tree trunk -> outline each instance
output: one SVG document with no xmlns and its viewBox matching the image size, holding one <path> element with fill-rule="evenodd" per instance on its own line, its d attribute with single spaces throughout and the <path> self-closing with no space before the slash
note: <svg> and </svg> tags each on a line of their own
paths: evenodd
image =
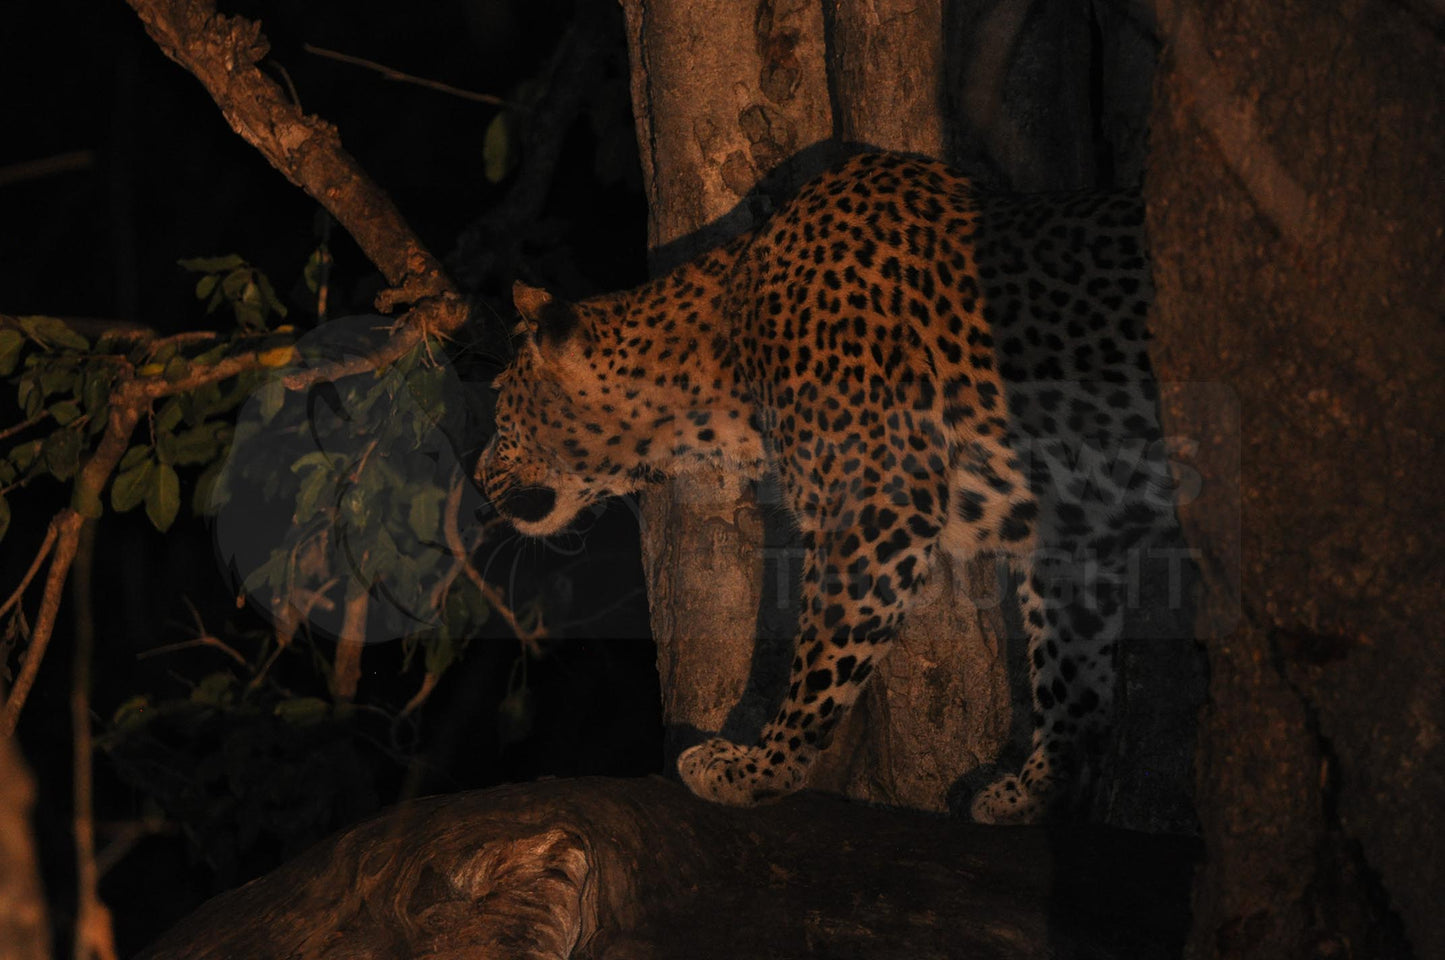
<svg viewBox="0 0 1445 960">
<path fill-rule="evenodd" d="M 766 213 L 757 182 L 797 153 L 827 140 L 831 132 L 820 15 L 812 6 L 780 3 L 740 4 L 719 0 L 625 0 L 635 113 L 649 208 L 649 242 L 654 272 L 670 268 L 757 224 Z M 747 483 L 719 471 L 682 477 L 646 492 L 642 507 L 642 540 L 668 735 L 668 764 L 703 731 L 721 731 L 740 740 L 755 736 L 769 715 L 771 695 L 785 682 L 788 656 L 752 682 L 765 688 L 746 697 L 760 623 L 776 620 L 772 600 L 760 614 L 765 559 L 771 562 L 768 590 L 792 568 L 785 540 L 775 541 L 771 556 L 765 555 L 764 509 Z"/>
<path fill-rule="evenodd" d="M 1198 441 L 1202 494 L 1183 513 L 1190 540 L 1206 549 L 1201 635 L 1209 637 L 1210 705 L 1203 722 L 1198 805 L 1208 853 L 1196 891 L 1193 957 L 1355 956 L 1445 957 L 1445 921 L 1435 897 L 1444 884 L 1445 708 L 1437 602 L 1445 561 L 1438 544 L 1440 450 L 1445 262 L 1440 213 L 1445 209 L 1445 117 L 1439 20 L 1416 5 L 1359 1 L 1322 18 L 1310 4 L 1233 0 L 1204 19 L 1193 4 L 1160 2 L 1160 25 L 1169 53 L 1152 125 L 1148 207 L 1158 290 L 1155 333 L 1171 431 Z M 1233 393 L 1233 411 L 1210 398 Z"/>
</svg>

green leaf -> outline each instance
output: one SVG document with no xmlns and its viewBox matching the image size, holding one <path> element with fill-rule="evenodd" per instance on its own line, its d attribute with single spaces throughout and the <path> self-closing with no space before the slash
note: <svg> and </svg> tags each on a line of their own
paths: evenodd
<svg viewBox="0 0 1445 960">
<path fill-rule="evenodd" d="M 201 366 L 208 366 L 213 364 L 224 356 L 229 346 L 223 343 L 199 354 L 192 359 L 192 363 Z M 210 386 L 217 386 L 213 384 Z"/>
<path fill-rule="evenodd" d="M 182 466 L 197 465 L 211 462 L 220 450 L 220 442 L 217 435 L 219 424 L 209 423 L 184 431 L 174 437 L 171 453 L 172 457 L 171 462 Z"/>
<path fill-rule="evenodd" d="M 184 269 L 192 272 L 215 273 L 232 270 L 245 265 L 245 260 L 237 254 L 216 257 L 183 259 L 176 262 Z"/>
<path fill-rule="evenodd" d="M 233 688 L 235 680 L 229 672 L 215 672 L 203 678 L 191 691 L 190 700 L 195 703 L 219 707 L 228 705 L 234 698 Z"/>
<path fill-rule="evenodd" d="M 181 380 L 190 372 L 190 365 L 186 358 L 178 355 L 170 359 L 166 364 L 163 375 L 166 380 L 173 383 Z"/>
<path fill-rule="evenodd" d="M 41 370 L 39 384 L 42 394 L 47 396 L 72 390 L 75 384 L 76 374 L 73 362 L 61 359 L 55 362 L 46 364 Z"/>
<path fill-rule="evenodd" d="M 60 319 L 46 316 L 28 316 L 19 318 L 21 329 L 32 339 L 46 348 L 59 347 L 71 349 L 83 352 L 89 350 L 89 342 L 84 336 L 73 330 Z"/>
<path fill-rule="evenodd" d="M 251 571 L 244 579 L 242 587 L 247 593 L 257 593 L 263 584 L 271 586 L 273 590 L 279 592 L 284 585 L 288 568 L 289 550 L 284 546 L 273 551 L 265 562 Z"/>
<path fill-rule="evenodd" d="M 415 536 L 422 541 L 435 539 L 440 521 L 441 503 L 445 493 L 436 487 L 417 491 L 411 499 L 408 516 L 408 523 Z"/>
<path fill-rule="evenodd" d="M 535 714 L 535 705 L 530 691 L 524 686 L 506 695 L 498 706 L 496 733 L 499 744 L 503 746 L 524 740 L 531 732 Z"/>
<path fill-rule="evenodd" d="M 238 301 L 233 304 L 233 313 L 239 325 L 247 330 L 266 330 L 265 312 L 259 305 Z"/>
<path fill-rule="evenodd" d="M 303 270 L 303 280 L 308 290 L 313 294 L 318 293 L 323 281 L 325 266 L 329 258 L 326 245 L 322 244 L 311 253 Z"/>
<path fill-rule="evenodd" d="M 484 177 L 493 184 L 501 182 L 512 169 L 513 155 L 510 117 L 506 112 L 499 112 L 491 120 L 484 135 L 483 152 Z"/>
<path fill-rule="evenodd" d="M 319 450 L 315 450 L 303 455 L 291 464 L 290 471 L 294 474 L 298 474 L 304 470 L 312 470 L 321 468 L 328 472 L 332 469 L 334 457 L 339 459 L 338 455 Z"/>
<path fill-rule="evenodd" d="M 8 376 L 13 373 L 18 363 L 24 344 L 24 335 L 18 330 L 7 328 L 0 330 L 0 376 Z"/>
<path fill-rule="evenodd" d="M 270 423 L 280 411 L 284 403 L 286 391 L 283 382 L 277 378 L 268 381 L 257 390 L 260 417 L 263 425 Z"/>
<path fill-rule="evenodd" d="M 20 471 L 27 471 L 36 461 L 41 448 L 40 440 L 21 444 L 13 448 L 8 455 L 8 460 Z"/>
<path fill-rule="evenodd" d="M 424 661 L 426 673 L 439 676 L 456 660 L 456 651 L 454 643 L 449 636 L 444 633 L 426 641 Z"/>
<path fill-rule="evenodd" d="M 392 569 L 398 561 L 398 552 L 394 541 L 387 529 L 383 526 L 377 530 L 375 535 L 361 560 L 359 574 L 363 583 L 368 585 L 375 581 L 381 574 Z"/>
<path fill-rule="evenodd" d="M 147 514 L 158 531 L 165 532 L 171 526 L 178 512 L 180 496 L 178 475 L 173 467 L 168 464 L 158 464 L 151 484 L 145 496 Z"/>
<path fill-rule="evenodd" d="M 154 715 L 150 698 L 145 695 L 136 695 L 123 702 L 112 715 L 111 722 L 112 727 L 124 732 L 136 730 L 145 724 L 150 716 Z"/>
<path fill-rule="evenodd" d="M 109 371 L 98 368 L 98 365 L 92 365 L 85 375 L 85 381 L 83 391 L 83 401 L 85 409 L 94 417 L 99 415 L 102 410 L 108 405 L 112 381 Z"/>
<path fill-rule="evenodd" d="M 156 430 L 154 435 L 156 460 L 161 464 L 174 464 L 175 438 L 173 434 L 160 430 Z"/>
<path fill-rule="evenodd" d="M 149 458 L 151 451 L 151 446 L 142 444 L 133 446 L 126 451 L 119 463 L 119 470 L 123 472 L 128 471 L 144 460 Z"/>
<path fill-rule="evenodd" d="M 116 512 L 125 512 L 132 509 L 144 500 L 151 485 L 151 477 L 156 465 L 154 461 L 147 457 L 118 475 L 111 484 L 111 505 Z M 148 447 L 139 447 L 127 452 L 127 457 L 139 450 L 150 452 Z"/>
<path fill-rule="evenodd" d="M 27 420 L 32 419 L 38 415 L 43 405 L 43 395 L 40 389 L 38 376 L 32 371 L 20 379 L 17 388 L 17 403 L 22 409 Z"/>
<path fill-rule="evenodd" d="M 72 490 L 71 506 L 79 514 L 90 519 L 99 519 L 104 513 L 102 502 L 96 492 L 77 483 Z"/>
<path fill-rule="evenodd" d="M 213 513 L 228 501 L 228 489 L 221 481 L 225 461 L 219 459 L 202 473 L 196 482 L 192 497 L 192 512 L 198 516 Z"/>
<path fill-rule="evenodd" d="M 302 482 L 297 498 L 293 520 L 296 525 L 304 524 L 313 517 L 324 496 L 329 493 L 334 493 L 335 485 L 330 471 L 325 469 L 312 469 Z"/>
<path fill-rule="evenodd" d="M 175 342 L 166 342 L 159 346 L 149 357 L 150 362 L 162 365 L 167 364 L 171 359 L 177 355 L 179 348 Z"/>
<path fill-rule="evenodd" d="M 79 459 L 81 448 L 81 436 L 76 430 L 60 429 L 51 434 L 43 443 L 43 453 L 46 467 L 57 480 L 67 481 L 73 477 L 79 466 Z"/>
<path fill-rule="evenodd" d="M 8 502 L 4 496 L 0 494 L 0 539 L 3 539 L 11 520 L 11 511 Z"/>
<path fill-rule="evenodd" d="M 236 269 L 228 273 L 221 282 L 221 290 L 226 299 L 232 301 L 240 301 L 244 299 L 244 294 L 247 287 L 252 285 L 252 276 L 253 272 L 249 267 Z"/>
<path fill-rule="evenodd" d="M 59 425 L 66 426 L 78 418 L 81 414 L 80 406 L 76 402 L 68 400 L 54 404 L 49 408 L 49 412 Z"/>
<path fill-rule="evenodd" d="M 181 422 L 183 418 L 183 410 L 179 398 L 171 397 L 162 406 L 156 416 L 155 425 L 156 429 L 164 431 L 173 431 Z"/>
<path fill-rule="evenodd" d="M 260 291 L 262 304 L 272 312 L 282 317 L 286 316 L 288 311 L 284 304 L 279 300 L 271 283 L 264 274 L 257 271 L 256 280 Z"/>
<path fill-rule="evenodd" d="M 219 281 L 219 277 L 215 274 L 209 274 L 204 276 L 198 281 L 195 289 L 195 293 L 198 300 L 204 300 L 211 296 Z"/>
<path fill-rule="evenodd" d="M 295 699 L 278 702 L 274 708 L 274 715 L 293 726 L 309 726 L 325 720 L 330 712 L 330 704 L 325 700 L 314 697 L 300 697 Z"/>
</svg>

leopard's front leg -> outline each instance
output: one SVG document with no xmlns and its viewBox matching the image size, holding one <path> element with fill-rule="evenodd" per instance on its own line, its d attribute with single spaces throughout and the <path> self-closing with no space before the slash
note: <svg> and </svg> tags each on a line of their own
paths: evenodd
<svg viewBox="0 0 1445 960">
<path fill-rule="evenodd" d="M 781 708 L 754 745 L 742 745 L 715 738 L 685 751 L 678 760 L 679 773 L 691 790 L 700 797 L 725 804 L 747 806 L 795 792 L 805 786 L 810 763 L 827 744 L 832 731 L 861 694 L 863 686 L 890 647 L 905 612 L 925 579 L 941 520 L 935 513 L 867 505 L 856 512 L 857 528 L 805 535 L 806 552 L 800 625 L 787 695 Z M 910 505 L 931 502 L 946 510 L 946 492 L 909 498 Z"/>
</svg>

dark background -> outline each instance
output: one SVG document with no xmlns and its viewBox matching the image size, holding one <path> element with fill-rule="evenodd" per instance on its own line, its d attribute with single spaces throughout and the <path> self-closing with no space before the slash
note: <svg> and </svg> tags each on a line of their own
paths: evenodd
<svg viewBox="0 0 1445 960">
<path fill-rule="evenodd" d="M 509 284 L 519 276 L 571 297 L 634 285 L 645 273 L 645 208 L 632 128 L 621 17 L 614 3 L 575 6 L 567 0 L 439 0 L 420 9 L 395 2 L 278 2 L 223 4 L 223 11 L 260 20 L 272 50 L 264 66 L 310 112 L 326 119 L 475 303 L 473 330 L 457 344 L 459 370 L 483 384 L 505 356 Z M 404 796 L 471 788 L 550 775 L 638 775 L 661 769 L 660 710 L 631 504 L 619 503 L 558 546 L 505 544 L 477 557 L 517 606 L 540 605 L 550 638 L 519 684 L 520 647 L 494 616 L 415 719 L 401 725 L 362 719 L 300 743 L 264 731 L 248 740 L 252 751 L 178 813 L 162 782 L 180 762 L 201 766 L 235 750 L 236 737 L 226 729 L 176 731 L 168 753 L 119 770 L 107 752 L 97 754 L 95 803 L 100 847 L 145 816 L 158 827 L 104 875 L 100 894 L 113 910 L 122 954 L 130 953 L 213 893 L 263 872 L 327 832 Z M 300 331 L 315 323 L 300 273 L 326 226 L 318 207 L 233 133 L 198 82 L 162 55 L 121 0 L 10 4 L 0 16 L 0 312 L 136 321 L 164 333 L 211 327 L 177 258 L 239 253 L 270 276 Z M 189 601 L 212 633 L 243 638 L 266 625 L 254 611 L 239 609 L 204 524 L 185 511 L 164 537 L 139 512 L 102 519 L 97 533 L 94 604 L 98 625 L 92 706 L 102 736 L 116 707 L 138 693 L 172 698 L 229 661 L 211 648 L 139 656 L 195 635 Z M 39 783 L 38 825 L 58 944 L 66 944 L 74 907 L 70 824 L 69 624 L 64 613 L 19 730 Z M 483 137 L 498 109 L 306 53 L 303 42 L 373 60 L 400 71 L 520 103 L 510 114 L 515 167 L 500 183 L 484 177 Z M 11 497 L 16 519 L 3 542 L 0 584 L 15 584 L 67 491 L 41 482 Z M 367 312 L 382 281 L 340 229 L 332 228 L 331 316 Z M 393 712 L 415 692 L 419 671 L 402 672 L 397 649 L 367 648 L 361 700 Z M 15 165 L 79 152 L 70 169 L 7 179 Z M 298 661 L 284 675 L 301 693 L 316 671 Z M 19 417 L 6 389 L 3 424 Z"/>
</svg>

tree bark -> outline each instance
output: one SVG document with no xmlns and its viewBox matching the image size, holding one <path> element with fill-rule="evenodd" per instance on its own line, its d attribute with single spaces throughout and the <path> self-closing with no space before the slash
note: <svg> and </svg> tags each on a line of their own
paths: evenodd
<svg viewBox="0 0 1445 960">
<path fill-rule="evenodd" d="M 1439 217 L 1445 206 L 1445 116 L 1439 20 L 1411 6 L 1359 0 L 1324 18 L 1310 4 L 1233 0 L 1204 14 L 1191 2 L 1157 4 L 1168 53 L 1154 114 L 1148 194 L 1158 293 L 1155 330 L 1171 432 L 1198 440 L 1203 493 L 1182 515 L 1192 541 L 1206 550 L 1201 635 L 1209 638 L 1210 704 L 1203 720 L 1198 809 L 1209 854 L 1196 889 L 1192 957 L 1445 956 L 1445 923 L 1434 894 L 1444 884 L 1445 712 L 1436 602 L 1445 567 L 1434 530 L 1439 521 L 1438 478 L 1445 466 L 1436 437 L 1445 407 L 1438 360 L 1445 355 L 1445 256 Z M 1208 398 L 1221 392 L 1235 396 L 1235 413 Z"/>
<path fill-rule="evenodd" d="M 340 834 L 272 873 L 208 902 L 141 955 L 143 960 L 347 960 L 426 957 L 435 960 L 724 960 L 849 955 L 880 960 L 965 957 L 992 960 L 1087 956 L 1099 960 L 1160 960 L 1177 957 L 1186 927 L 1190 845 L 1174 839 L 1083 830 L 1064 840 L 1041 831 L 993 829 L 804 794 L 766 808 L 741 810 L 702 803 L 680 786 L 653 778 L 632 781 L 593 779 L 543 782 L 415 801 Z"/>
<path fill-rule="evenodd" d="M 783 160 L 830 137 L 820 14 L 809 5 L 781 3 L 739 4 L 716 0 L 625 0 L 635 113 L 649 208 L 649 236 L 654 272 L 669 268 L 757 224 L 767 203 L 753 188 Z M 724 731 L 741 739 L 754 736 L 769 717 L 766 693 L 741 702 L 750 677 L 763 590 L 764 516 L 756 494 L 738 477 L 712 471 L 679 478 L 647 492 L 642 503 L 642 541 L 668 734 L 668 763 L 702 731 Z M 769 559 L 786 571 L 789 560 L 784 549 Z M 779 685 L 786 676 L 786 662 L 779 677 L 763 686 Z"/>
<path fill-rule="evenodd" d="M 47 960 L 51 957 L 49 929 L 32 836 L 30 813 L 34 798 L 33 784 L 13 738 L 0 735 L 0 960 Z"/>
</svg>

